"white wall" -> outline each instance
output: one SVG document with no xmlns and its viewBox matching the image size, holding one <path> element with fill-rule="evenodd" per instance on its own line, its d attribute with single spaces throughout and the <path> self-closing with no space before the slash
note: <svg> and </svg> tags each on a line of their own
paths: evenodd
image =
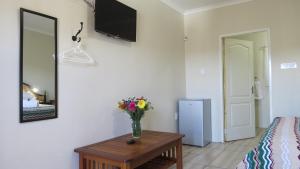
<svg viewBox="0 0 300 169">
<path fill-rule="evenodd" d="M 300 13 L 300 0 L 256 0 L 245 3 L 212 10 L 185 16 L 185 33 L 188 37 L 186 44 L 186 63 L 187 97 L 205 97 L 212 98 L 213 141 L 223 141 L 223 125 L 221 83 L 222 85 L 221 72 L 221 58 L 219 54 L 219 39 L 220 35 L 229 34 L 265 28 L 270 28 L 271 34 L 272 80 L 272 98 L 273 103 L 272 110 L 272 117 L 281 116 L 300 116 L 300 110 L 299 104 L 300 96 L 300 80 L 299 76 L 300 70 L 296 69 L 284 71 L 280 69 L 280 63 L 285 62 L 296 62 L 300 65 L 300 33 L 299 35 L 300 25 L 299 19 Z"/>
<path fill-rule="evenodd" d="M 33 31 L 28 30 L 24 29 L 23 57 L 23 82 L 28 83 L 31 87 L 40 89 L 38 93 L 42 94 L 46 91 L 47 97 L 46 95 L 47 101 L 51 100 L 55 100 L 55 59 L 52 57 L 55 52 L 55 40 L 54 36 L 51 36 Z"/>
<path fill-rule="evenodd" d="M 174 118 L 177 99 L 185 96 L 185 75 L 183 31 L 183 16 L 163 4 L 158 0 L 144 1 L 121 0 L 125 3 L 138 10 L 138 19 L 137 42 L 133 43 L 111 39 L 95 32 L 93 26 L 93 13 L 82 0 L 55 0 L 47 1 L 25 0 L 1 0 L 0 5 L 1 38 L 0 45 L 0 71 L 2 95 L 0 99 L 1 114 L 0 123 L 0 169 L 78 169 L 78 155 L 73 152 L 74 148 L 107 139 L 130 131 L 130 121 L 128 117 L 116 109 L 118 100 L 131 96 L 147 96 L 152 102 L 155 109 L 147 113 L 143 123 L 145 128 L 166 131 L 175 131 L 176 124 Z M 78 65 L 59 64 L 59 101 L 59 119 L 22 124 L 18 123 L 19 115 L 18 97 L 19 89 L 19 7 L 27 8 L 57 17 L 59 21 L 59 52 L 71 46 L 71 35 L 76 32 L 80 25 L 80 20 L 86 24 L 82 36 L 88 53 L 94 57 L 99 64 L 94 67 L 86 67 Z"/>
</svg>

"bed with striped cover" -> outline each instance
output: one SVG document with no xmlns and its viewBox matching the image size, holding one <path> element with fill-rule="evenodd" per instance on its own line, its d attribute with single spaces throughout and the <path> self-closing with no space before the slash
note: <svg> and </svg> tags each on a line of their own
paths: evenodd
<svg viewBox="0 0 300 169">
<path fill-rule="evenodd" d="M 300 118 L 298 117 L 276 117 L 272 123 L 262 136 L 260 141 L 257 147 L 250 151 L 240 163 L 237 167 L 237 169 L 300 169 L 300 130 L 299 132 Z"/>
</svg>

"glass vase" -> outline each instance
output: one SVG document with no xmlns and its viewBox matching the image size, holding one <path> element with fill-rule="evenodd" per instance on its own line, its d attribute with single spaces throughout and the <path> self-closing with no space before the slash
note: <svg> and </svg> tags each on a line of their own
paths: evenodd
<svg viewBox="0 0 300 169">
<path fill-rule="evenodd" d="M 142 133 L 140 120 L 133 120 L 132 123 L 132 135 L 133 139 L 139 139 L 141 137 L 141 133 Z"/>
</svg>

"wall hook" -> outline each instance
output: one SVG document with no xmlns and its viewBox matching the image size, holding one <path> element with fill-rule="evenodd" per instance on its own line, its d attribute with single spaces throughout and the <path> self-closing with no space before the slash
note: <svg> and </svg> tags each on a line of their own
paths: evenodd
<svg viewBox="0 0 300 169">
<path fill-rule="evenodd" d="M 77 35 L 72 36 L 72 40 L 75 42 L 76 41 L 79 43 L 81 41 L 81 37 L 78 37 L 78 35 L 82 32 L 83 28 L 83 22 L 80 22 L 81 26 L 81 27 L 76 34 Z"/>
</svg>

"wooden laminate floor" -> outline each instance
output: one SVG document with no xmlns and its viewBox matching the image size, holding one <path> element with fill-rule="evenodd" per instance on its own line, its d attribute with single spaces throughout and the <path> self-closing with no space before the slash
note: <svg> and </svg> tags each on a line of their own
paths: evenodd
<svg viewBox="0 0 300 169">
<path fill-rule="evenodd" d="M 184 169 L 235 169 L 237 165 L 243 158 L 246 154 L 249 151 L 258 144 L 260 138 L 264 131 L 263 129 L 258 129 L 257 137 L 249 139 L 235 141 L 223 143 L 213 143 L 203 148 L 196 147 L 190 146 L 183 146 L 183 159 Z M 175 166 L 170 169 L 176 169 Z"/>
</svg>

